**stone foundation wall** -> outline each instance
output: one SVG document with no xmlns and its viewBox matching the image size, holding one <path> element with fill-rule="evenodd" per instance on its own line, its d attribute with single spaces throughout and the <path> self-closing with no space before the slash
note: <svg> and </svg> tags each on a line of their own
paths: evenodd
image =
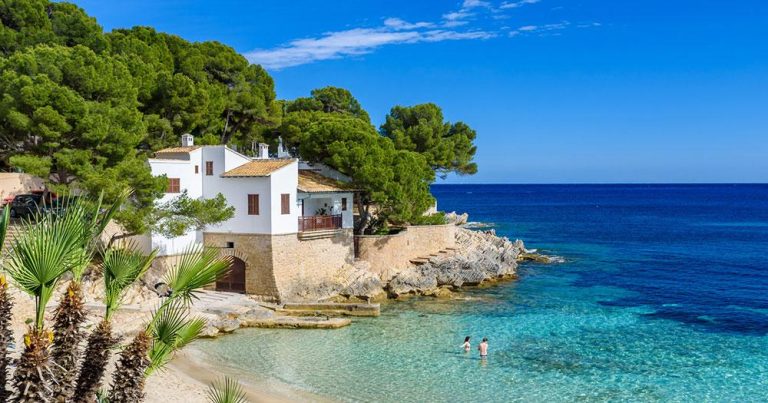
<svg viewBox="0 0 768 403">
<path fill-rule="evenodd" d="M 334 283 L 341 269 L 354 261 L 354 238 L 352 229 L 343 229 L 323 238 L 307 240 L 299 240 L 296 234 L 273 236 L 273 244 L 274 274 L 282 301 L 315 300 L 331 296 L 323 294 L 323 283 Z"/>
<path fill-rule="evenodd" d="M 237 257 L 246 263 L 246 292 L 270 300 L 283 302 L 317 298 L 309 293 L 325 282 L 330 282 L 344 265 L 352 263 L 354 256 L 354 239 L 351 229 L 341 230 L 322 238 L 309 240 L 300 240 L 297 234 L 274 235 L 258 234 L 203 233 L 205 245 L 221 248 L 221 253 Z M 229 242 L 234 244 L 234 248 L 226 248 Z"/>
<path fill-rule="evenodd" d="M 387 281 L 404 269 L 412 266 L 411 260 L 421 257 L 427 257 L 431 254 L 436 253 L 447 248 L 452 248 L 456 246 L 456 231 L 457 227 L 453 224 L 440 225 L 414 226 L 408 227 L 399 233 L 392 235 L 363 235 L 355 236 L 358 258 L 369 263 L 371 271 L 377 274 L 383 281 Z"/>
</svg>

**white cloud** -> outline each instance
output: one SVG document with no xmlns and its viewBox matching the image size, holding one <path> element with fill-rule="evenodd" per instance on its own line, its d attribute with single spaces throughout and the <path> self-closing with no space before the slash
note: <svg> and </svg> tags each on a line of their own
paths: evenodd
<svg viewBox="0 0 768 403">
<path fill-rule="evenodd" d="M 518 8 L 526 5 L 539 3 L 541 1 L 539 0 L 520 0 L 518 1 L 504 2 L 498 7 L 501 9 L 509 9 Z"/>
<path fill-rule="evenodd" d="M 325 60 L 336 59 L 348 56 L 367 54 L 382 46 L 397 44 L 410 44 L 424 42 L 436 42 L 452 40 L 466 40 L 487 39 L 495 36 L 494 33 L 479 30 L 462 32 L 451 30 L 421 30 L 417 29 L 427 25 L 410 24 L 400 20 L 395 22 L 388 18 L 389 23 L 380 28 L 358 28 L 341 31 L 326 33 L 320 37 L 295 40 L 286 45 L 271 49 L 261 49 L 246 53 L 246 58 L 253 63 L 260 64 L 268 69 L 280 69 Z M 408 29 L 402 27 L 413 27 Z"/>
<path fill-rule="evenodd" d="M 538 33 L 542 34 L 546 32 L 562 30 L 569 27 L 570 23 L 566 21 L 563 22 L 550 24 L 540 25 L 530 25 L 522 26 L 509 32 L 508 35 L 510 37 L 514 37 L 523 34 Z"/>
<path fill-rule="evenodd" d="M 469 9 L 481 7 L 490 8 L 491 6 L 490 2 L 479 0 L 465 0 L 462 5 L 462 9 Z"/>
<path fill-rule="evenodd" d="M 446 13 L 437 21 L 410 22 L 394 17 L 384 19 L 381 25 L 367 28 L 354 28 L 324 33 L 318 36 L 294 40 L 274 48 L 254 50 L 245 54 L 246 58 L 253 63 L 261 64 L 268 69 L 279 69 L 321 61 L 371 53 L 382 46 L 401 44 L 429 43 L 458 40 L 481 40 L 505 35 L 512 37 L 523 35 L 545 35 L 569 27 L 569 22 L 540 25 L 523 25 L 517 28 L 510 28 L 506 25 L 500 28 L 496 16 L 504 16 L 501 9 L 514 9 L 525 5 L 537 3 L 541 0 L 525 0 L 505 1 L 496 9 L 488 0 L 464 0 L 458 10 Z M 591 26 L 599 26 L 599 23 L 574 25 L 580 28 Z M 483 28 L 478 27 L 482 22 Z"/>
<path fill-rule="evenodd" d="M 384 20 L 384 25 L 389 28 L 397 30 L 409 30 L 421 28 L 429 28 L 434 26 L 434 24 L 429 22 L 425 22 L 409 23 L 401 19 L 397 18 L 388 18 Z"/>
</svg>

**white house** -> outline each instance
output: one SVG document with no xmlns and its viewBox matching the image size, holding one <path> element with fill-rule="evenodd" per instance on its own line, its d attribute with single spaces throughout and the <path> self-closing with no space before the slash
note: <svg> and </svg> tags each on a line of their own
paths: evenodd
<svg viewBox="0 0 768 403">
<path fill-rule="evenodd" d="M 313 166 L 288 157 L 280 145 L 277 155 L 282 158 L 270 158 L 267 144 L 259 144 L 257 157 L 248 157 L 225 146 L 196 146 L 192 135 L 184 134 L 181 146 L 160 150 L 148 161 L 154 176 L 166 175 L 170 184 L 160 203 L 169 201 L 184 191 L 192 198 L 212 198 L 221 193 L 235 209 L 234 216 L 229 220 L 201 231 L 191 231 L 180 237 L 170 239 L 158 234 L 151 234 L 152 247 L 158 249 L 158 256 L 174 256 L 182 253 L 194 242 L 219 247 L 236 258 L 230 278 L 216 285 L 219 289 L 247 292 L 279 299 L 280 290 L 277 272 L 304 266 L 321 257 L 312 255 L 329 251 L 317 243 L 303 243 L 331 238 L 334 248 L 342 244 L 344 249 L 333 251 L 342 255 L 341 260 L 332 258 L 327 271 L 351 259 L 353 252 L 352 230 L 353 226 L 353 192 L 344 185 L 345 176 L 322 165 Z M 293 260 L 283 258 L 284 248 L 307 249 Z"/>
</svg>

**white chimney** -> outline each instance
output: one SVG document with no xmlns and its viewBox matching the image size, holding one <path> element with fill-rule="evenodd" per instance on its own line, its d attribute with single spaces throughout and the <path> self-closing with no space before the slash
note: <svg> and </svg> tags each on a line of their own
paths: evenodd
<svg viewBox="0 0 768 403">
<path fill-rule="evenodd" d="M 194 139 L 192 135 L 188 133 L 181 135 L 181 145 L 184 147 L 190 147 L 194 145 Z"/>
<path fill-rule="evenodd" d="M 269 148 L 268 144 L 263 143 L 259 143 L 258 148 L 257 160 L 258 159 L 269 159 Z"/>
</svg>

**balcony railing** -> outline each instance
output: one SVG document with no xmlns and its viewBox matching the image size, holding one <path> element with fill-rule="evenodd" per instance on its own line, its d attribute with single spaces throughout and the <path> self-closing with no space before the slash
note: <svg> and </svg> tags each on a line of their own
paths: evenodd
<svg viewBox="0 0 768 403">
<path fill-rule="evenodd" d="M 325 216 L 319 215 L 317 216 L 302 216 L 298 218 L 298 228 L 299 232 L 304 232 L 322 230 L 337 229 L 342 228 L 342 215 L 329 215 Z"/>
</svg>

